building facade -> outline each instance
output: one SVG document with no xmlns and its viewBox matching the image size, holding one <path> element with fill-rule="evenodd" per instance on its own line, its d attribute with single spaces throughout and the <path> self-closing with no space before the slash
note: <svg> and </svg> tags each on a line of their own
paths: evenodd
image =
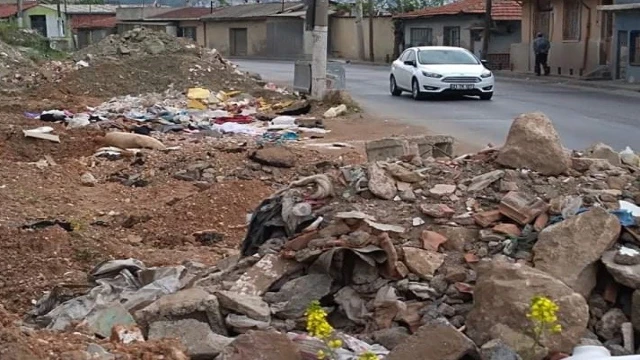
<svg viewBox="0 0 640 360">
<path fill-rule="evenodd" d="M 610 52 L 611 54 L 610 71 L 613 78 L 623 80 L 630 83 L 640 83 L 640 0 L 616 0 L 615 4 L 598 6 L 598 10 L 602 12 L 605 17 L 613 18 L 614 29 Z"/>
</svg>

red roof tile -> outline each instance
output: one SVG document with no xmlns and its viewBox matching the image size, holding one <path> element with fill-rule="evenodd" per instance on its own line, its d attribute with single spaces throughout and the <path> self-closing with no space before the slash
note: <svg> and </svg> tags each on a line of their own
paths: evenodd
<svg viewBox="0 0 640 360">
<path fill-rule="evenodd" d="M 17 15 L 17 4 L 0 4 L 0 19 L 5 18 L 13 17 L 13 16 Z M 37 5 L 37 3 L 35 2 L 26 2 L 24 3 L 23 4 L 23 10 L 26 10 Z"/>
<path fill-rule="evenodd" d="M 72 15 L 70 21 L 72 29 L 86 29 L 109 28 L 114 28 L 116 25 L 116 16 L 109 14 L 97 14 L 91 15 L 88 14 L 84 15 Z"/>
<path fill-rule="evenodd" d="M 471 14 L 485 14 L 485 0 L 461 0 L 438 7 L 429 7 L 403 14 L 397 15 L 396 17 L 405 19 L 427 17 L 446 15 Z M 491 13 L 494 20 L 521 20 L 522 8 L 520 4 L 513 0 L 493 0 Z"/>
<path fill-rule="evenodd" d="M 146 19 L 165 20 L 198 19 L 204 16 L 212 13 L 211 9 L 207 7 L 185 7 L 179 9 L 173 10 L 149 17 Z M 213 12 L 217 11 L 219 9 L 213 9 Z"/>
</svg>

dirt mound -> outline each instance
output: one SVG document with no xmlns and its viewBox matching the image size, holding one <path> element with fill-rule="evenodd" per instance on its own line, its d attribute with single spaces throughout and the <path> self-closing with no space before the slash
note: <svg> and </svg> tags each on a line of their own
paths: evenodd
<svg viewBox="0 0 640 360">
<path fill-rule="evenodd" d="M 113 35 L 74 54 L 74 59 L 87 61 L 90 66 L 69 72 L 59 81 L 62 92 L 71 95 L 90 95 L 96 97 L 110 97 L 122 95 L 136 95 L 144 93 L 165 91 L 170 86 L 182 91 L 189 87 L 200 86 L 215 90 L 240 90 L 251 93 L 263 87 L 257 85 L 255 80 L 236 70 L 234 66 L 219 55 L 217 51 L 203 48 L 190 41 L 167 34 L 143 29 L 135 29 L 120 35 Z"/>
<path fill-rule="evenodd" d="M 32 61 L 16 48 L 0 40 L 0 83 L 12 87 L 21 83 L 25 77 L 29 77 L 31 73 L 37 72 L 35 63 Z"/>
<path fill-rule="evenodd" d="M 90 60 L 116 56 L 129 57 L 140 55 L 153 55 L 190 52 L 194 54 L 202 53 L 203 49 L 191 41 L 183 38 L 179 38 L 163 32 L 158 32 L 142 28 L 137 28 L 119 35 L 111 35 L 99 42 L 89 46 L 79 51 L 74 54 L 74 59 L 79 60 L 89 58 Z"/>
</svg>

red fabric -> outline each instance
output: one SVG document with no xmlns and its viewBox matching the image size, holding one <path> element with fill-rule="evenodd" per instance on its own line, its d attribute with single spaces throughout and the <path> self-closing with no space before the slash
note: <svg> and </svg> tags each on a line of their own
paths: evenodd
<svg viewBox="0 0 640 360">
<path fill-rule="evenodd" d="M 220 117 L 215 119 L 215 124 L 221 124 L 229 122 L 237 123 L 242 124 L 248 124 L 254 122 L 253 117 L 247 116 L 243 116 L 237 115 L 239 116 L 227 117 Z"/>
<path fill-rule="evenodd" d="M 0 18 L 9 18 L 17 15 L 17 4 L 0 4 Z M 23 11 L 33 7 L 37 5 L 37 3 L 35 2 L 26 2 L 24 3 L 23 4 Z"/>
<path fill-rule="evenodd" d="M 396 16 L 398 18 L 406 18 L 404 19 L 427 17 L 442 15 L 475 14 L 485 14 L 485 0 L 460 0 L 452 3 L 437 7 L 429 7 Z M 517 2 L 513 0 L 493 0 L 491 14 L 493 20 L 521 20 L 522 14 L 522 6 Z"/>
<path fill-rule="evenodd" d="M 70 23 L 73 30 L 80 29 L 112 28 L 116 27 L 116 16 L 113 14 L 83 14 L 79 15 L 72 15 Z"/>
</svg>

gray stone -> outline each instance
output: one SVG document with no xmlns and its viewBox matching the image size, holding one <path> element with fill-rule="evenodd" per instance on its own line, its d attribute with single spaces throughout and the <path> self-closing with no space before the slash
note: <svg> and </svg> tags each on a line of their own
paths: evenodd
<svg viewBox="0 0 640 360">
<path fill-rule="evenodd" d="M 550 119 L 540 112 L 520 115 L 513 121 L 504 146 L 500 150 L 496 160 L 499 164 L 516 169 L 527 168 L 545 175 L 558 175 L 568 171 L 570 164 L 570 158 L 563 148 L 559 137 Z"/>
<path fill-rule="evenodd" d="M 419 328 L 417 332 L 395 347 L 388 355 L 385 360 L 408 360 L 418 358 L 422 360 L 458 360 L 462 359 L 466 356 L 477 357 L 477 349 L 474 343 L 461 332 L 452 326 L 445 320 L 434 320 Z"/>
<path fill-rule="evenodd" d="M 477 343 L 482 344 L 494 339 L 501 339 L 522 356 L 533 341 L 527 335 L 532 323 L 526 316 L 531 299 L 540 294 L 545 294 L 559 305 L 557 317 L 562 320 L 563 332 L 547 338 L 543 337 L 541 343 L 550 349 L 566 352 L 570 352 L 575 344 L 579 341 L 586 329 L 589 318 L 589 309 L 583 296 L 573 290 L 559 280 L 539 270 L 520 264 L 515 264 L 497 260 L 483 261 L 477 264 L 478 277 L 474 292 L 474 307 L 467 317 L 467 335 Z"/>
<path fill-rule="evenodd" d="M 97 183 L 98 182 L 96 178 L 90 173 L 86 172 L 88 173 L 84 173 L 81 177 L 81 181 L 82 185 L 89 187 L 94 187 Z"/>
<path fill-rule="evenodd" d="M 631 321 L 635 330 L 639 332 L 640 332 L 640 290 L 635 290 L 632 295 L 631 317 Z"/>
<path fill-rule="evenodd" d="M 227 331 L 220 310 L 217 298 L 200 288 L 190 288 L 176 293 L 164 296 L 148 306 L 136 312 L 135 317 L 144 327 L 154 322 L 188 319 L 193 319 L 207 323 L 214 332 L 221 335 L 227 335 Z"/>
<path fill-rule="evenodd" d="M 422 176 L 416 172 L 408 169 L 398 164 L 392 163 L 387 163 L 383 166 L 388 172 L 393 177 L 397 180 L 410 184 L 419 182 L 423 180 Z"/>
<path fill-rule="evenodd" d="M 253 295 L 249 295 L 228 291 L 218 291 L 216 295 L 221 306 L 226 309 L 249 317 L 255 320 L 266 322 L 270 322 L 270 309 L 267 303 L 263 301 L 261 297 Z"/>
<path fill-rule="evenodd" d="M 262 295 L 277 281 L 287 274 L 292 273 L 300 269 L 302 265 L 294 261 L 286 259 L 276 254 L 267 254 L 242 275 L 229 290 L 243 294 L 256 295 Z"/>
<path fill-rule="evenodd" d="M 533 248 L 534 256 L 533 260 L 535 267 L 559 279 L 572 288 L 587 297 L 595 285 L 595 265 L 605 251 L 617 241 L 621 228 L 618 218 L 601 208 L 597 207 L 588 211 L 547 227 L 540 232 L 537 242 Z M 571 259 L 570 263 L 565 259 Z"/>
<path fill-rule="evenodd" d="M 160 54 L 161 53 L 165 50 L 165 46 L 163 42 L 161 40 L 157 39 L 151 39 L 145 43 L 146 50 L 149 54 L 154 55 Z"/>
<path fill-rule="evenodd" d="M 262 331 L 250 331 L 239 336 L 226 348 L 217 360 L 301 360 L 303 359 L 296 345 L 290 340 L 286 334 L 281 334 L 276 332 Z"/>
<path fill-rule="evenodd" d="M 626 322 L 621 325 L 621 330 L 623 341 L 623 345 L 626 350 L 631 352 L 632 353 L 633 353 L 635 349 L 634 332 L 632 323 L 628 322 Z"/>
<path fill-rule="evenodd" d="M 92 343 L 87 346 L 87 347 L 86 351 L 90 354 L 92 359 L 97 360 L 113 360 L 117 357 L 115 355 L 110 353 L 107 351 L 101 346 L 97 344 L 93 343 Z"/>
<path fill-rule="evenodd" d="M 245 333 L 251 330 L 262 330 L 270 328 L 270 323 L 256 320 L 250 318 L 244 315 L 239 315 L 231 313 L 225 319 L 227 326 L 237 333 Z"/>
<path fill-rule="evenodd" d="M 406 328 L 402 327 L 393 327 L 391 328 L 379 330 L 373 333 L 373 340 L 377 343 L 383 346 L 387 349 L 392 350 L 405 340 L 410 336 L 409 332 Z"/>
<path fill-rule="evenodd" d="M 413 190 L 411 189 L 407 189 L 409 190 L 401 191 L 399 195 L 402 200 L 408 202 L 414 202 L 418 199 L 417 198 Z"/>
<path fill-rule="evenodd" d="M 436 196 L 449 195 L 453 194 L 456 190 L 456 185 L 446 184 L 437 184 L 429 190 L 429 193 Z"/>
<path fill-rule="evenodd" d="M 272 304 L 272 310 L 277 317 L 284 319 L 294 319 L 302 317 L 308 306 L 312 301 L 320 299 L 325 296 L 330 292 L 332 281 L 330 276 L 322 274 L 310 274 L 295 279 L 284 284 L 279 292 L 266 294 L 264 298 L 268 303 Z"/>
<path fill-rule="evenodd" d="M 395 182 L 391 177 L 387 176 L 386 172 L 379 166 L 375 163 L 371 163 L 368 168 L 369 179 L 368 186 L 370 191 L 376 196 L 382 199 L 388 200 L 392 200 L 396 196 L 397 190 Z"/>
<path fill-rule="evenodd" d="M 471 179 L 471 182 L 466 191 L 473 192 L 480 191 L 486 188 L 496 181 L 502 178 L 505 172 L 502 170 L 496 170 L 477 176 Z"/>
<path fill-rule="evenodd" d="M 116 304 L 105 308 L 99 308 L 95 309 L 87 316 L 86 320 L 90 329 L 91 329 L 97 334 L 104 338 L 108 338 L 111 334 L 113 326 L 120 325 L 127 326 L 137 324 L 134 319 L 124 306 Z"/>
<path fill-rule="evenodd" d="M 625 265 L 617 264 L 614 259 L 618 250 L 611 250 L 606 252 L 602 255 L 601 260 L 607 270 L 618 283 L 636 290 L 640 289 L 640 265 Z"/>
<path fill-rule="evenodd" d="M 627 322 L 628 320 L 622 310 L 617 308 L 613 308 L 604 314 L 602 318 L 598 322 L 595 329 L 597 334 L 602 338 L 606 340 L 611 340 L 621 335 L 621 328 L 622 324 Z"/>
<path fill-rule="evenodd" d="M 591 158 L 607 160 L 611 165 L 617 166 L 621 166 L 621 159 L 619 153 L 614 150 L 609 146 L 603 143 L 596 143 L 589 148 L 586 152 L 587 156 Z"/>
<path fill-rule="evenodd" d="M 413 247 L 403 247 L 404 255 L 404 262 L 409 270 L 423 279 L 430 279 L 443 263 L 445 258 L 445 254 Z"/>
<path fill-rule="evenodd" d="M 494 339 L 482 345 L 481 350 L 481 360 L 523 360 L 515 351 L 505 344 L 502 340 L 498 339 Z"/>
<path fill-rule="evenodd" d="M 233 341 L 233 339 L 213 333 L 208 324 L 192 319 L 184 319 L 173 321 L 158 321 L 151 324 L 149 328 L 148 340 L 158 340 L 168 338 L 177 338 L 185 347 L 190 358 L 195 360 L 202 359 L 211 359 L 221 353 L 223 349 Z"/>
</svg>

